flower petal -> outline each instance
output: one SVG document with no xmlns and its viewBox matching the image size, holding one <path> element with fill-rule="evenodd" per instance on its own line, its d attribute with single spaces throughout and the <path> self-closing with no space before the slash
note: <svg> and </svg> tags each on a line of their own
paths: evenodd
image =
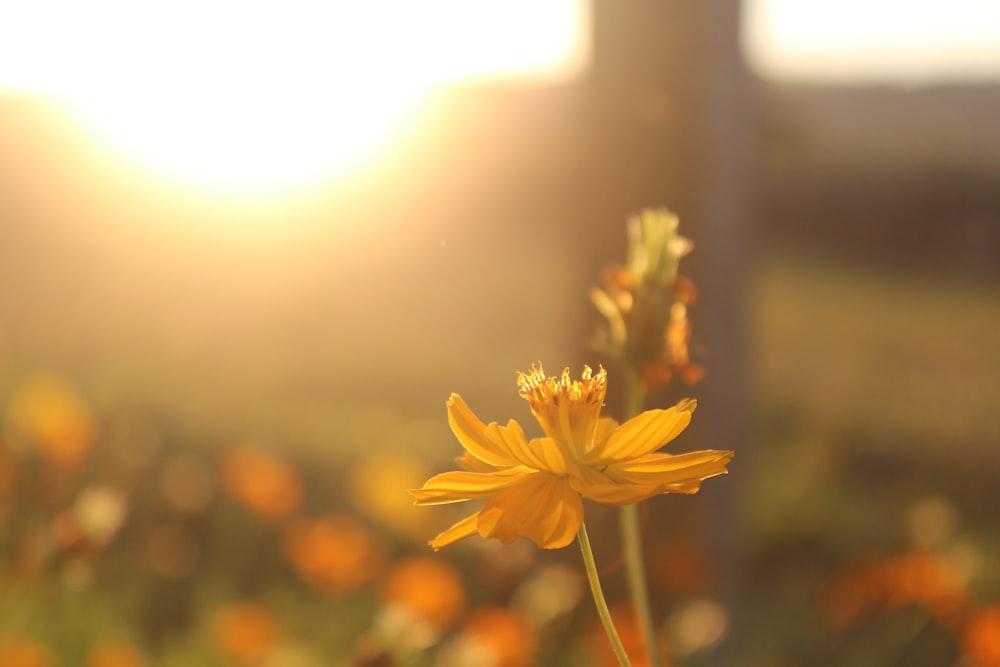
<svg viewBox="0 0 1000 667">
<path fill-rule="evenodd" d="M 529 444 L 530 451 L 536 458 L 538 462 L 538 469 L 556 474 L 566 474 L 577 469 L 577 465 L 568 458 L 566 452 L 555 439 L 547 437 L 533 439 Z"/>
<path fill-rule="evenodd" d="M 581 468 L 581 477 L 571 480 L 571 485 L 575 490 L 591 500 L 606 505 L 624 505 L 636 503 L 658 494 L 660 486 L 656 484 L 636 484 L 615 480 L 603 472 L 588 468 Z"/>
<path fill-rule="evenodd" d="M 598 420 L 595 429 L 592 441 L 587 444 L 587 451 L 590 451 L 600 444 L 607 440 L 610 436 L 619 426 L 618 422 L 611 418 L 603 417 Z"/>
<path fill-rule="evenodd" d="M 610 464 L 604 470 L 582 467 L 580 477 L 571 481 L 574 489 L 591 500 L 608 505 L 633 504 L 663 493 L 694 493 L 698 491 L 702 480 L 726 473 L 726 465 L 732 457 L 733 452 L 707 450 L 678 455 L 652 454 L 632 461 Z"/>
<path fill-rule="evenodd" d="M 548 437 L 536 438 L 526 443 L 519 425 L 515 431 L 509 427 L 501 427 L 495 423 L 489 425 L 486 430 L 486 436 L 495 442 L 503 444 L 514 458 L 522 465 L 537 470 L 551 472 L 555 474 L 566 474 L 574 464 L 570 463 L 565 452 L 556 440 Z"/>
<path fill-rule="evenodd" d="M 486 426 L 475 415 L 459 395 L 452 393 L 447 403 L 448 420 L 450 427 L 462 446 L 471 454 L 481 460 L 495 466 L 513 466 L 518 464 L 503 445 L 486 437 Z"/>
<path fill-rule="evenodd" d="M 486 538 L 496 538 L 507 545 L 520 537 L 526 537 L 542 548 L 551 549 L 563 547 L 572 542 L 583 520 L 583 505 L 579 494 L 570 487 L 567 477 L 540 473 L 502 491 L 487 503 L 479 513 L 478 526 L 480 534 Z"/>
<path fill-rule="evenodd" d="M 652 453 L 677 436 L 689 423 L 696 405 L 695 401 L 685 399 L 676 405 L 666 410 L 652 410 L 644 412 L 621 425 L 604 440 L 596 443 L 583 459 L 585 464 L 597 466 L 613 462 L 626 460 Z"/>
<path fill-rule="evenodd" d="M 454 459 L 455 464 L 461 469 L 469 472 L 488 473 L 506 469 L 501 467 L 495 466 L 475 457 L 467 451 L 463 451 L 462 454 Z"/>
<path fill-rule="evenodd" d="M 438 535 L 428 544 L 436 551 L 447 545 L 476 533 L 477 529 L 478 512 L 463 519 Z"/>
<path fill-rule="evenodd" d="M 415 505 L 431 505 L 458 502 L 478 498 L 487 498 L 508 487 L 536 473 L 524 467 L 517 467 L 489 473 L 482 473 L 462 471 L 453 471 L 436 475 L 426 482 L 422 488 L 409 491 L 416 498 Z"/>
<path fill-rule="evenodd" d="M 651 454 L 628 461 L 610 464 L 607 468 L 609 474 L 634 482 L 643 483 L 658 480 L 662 483 L 675 483 L 689 479 L 700 479 L 724 473 L 726 465 L 734 455 L 733 451 L 703 450 L 675 455 L 665 454 Z M 705 476 L 706 470 L 712 473 Z"/>
</svg>

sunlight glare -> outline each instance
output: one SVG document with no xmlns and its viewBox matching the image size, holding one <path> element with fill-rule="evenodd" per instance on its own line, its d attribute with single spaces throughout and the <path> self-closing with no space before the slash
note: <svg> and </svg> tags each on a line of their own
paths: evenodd
<svg viewBox="0 0 1000 667">
<path fill-rule="evenodd" d="M 817 0 L 745 0 L 746 8 L 743 30 L 745 51 L 750 64 L 764 76 L 802 80 L 920 82 L 947 79 L 997 79 L 1000 75 L 1000 3 L 977 0 L 955 0 L 947 4 L 928 0 L 842 0 L 834 4 Z"/>
<path fill-rule="evenodd" d="M 300 0 L 280 3 L 182 0 L 139 3 L 117 0 L 80 3 L 42 1 L 0 11 L 0 77 L 0 88 L 41 92 L 63 100 L 112 145 L 132 159 L 173 178 L 216 189 L 235 190 L 283 189 L 326 180 L 371 159 L 405 124 L 428 90 L 443 83 L 488 75 L 558 77 L 581 67 L 580 0 L 562 0 L 539 7 L 523 0 L 502 5 L 441 0 L 424 3 L 394 2 L 343 3 Z"/>
</svg>

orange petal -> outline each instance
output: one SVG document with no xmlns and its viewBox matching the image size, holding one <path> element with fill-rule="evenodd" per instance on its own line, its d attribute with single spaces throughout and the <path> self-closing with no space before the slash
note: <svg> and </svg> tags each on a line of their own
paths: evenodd
<svg viewBox="0 0 1000 667">
<path fill-rule="evenodd" d="M 496 466 L 513 466 L 518 464 L 503 444 L 486 437 L 486 426 L 475 415 L 458 394 L 452 394 L 447 402 L 447 408 L 449 424 L 453 432 L 461 444 L 470 454 L 483 461 Z M 517 426 L 516 422 L 512 422 L 512 426 Z"/>
<path fill-rule="evenodd" d="M 734 453 L 710 450 L 674 456 L 653 454 L 631 462 L 608 465 L 606 472 L 621 483 L 638 486 L 657 487 L 654 495 L 662 493 L 696 493 L 702 480 L 727 473 L 726 466 Z"/>
<path fill-rule="evenodd" d="M 603 472 L 583 467 L 580 478 L 571 479 L 571 484 L 575 490 L 591 500 L 606 505 L 622 505 L 633 504 L 649 498 L 660 493 L 660 487 L 655 484 L 636 484 L 628 482 L 616 481 Z"/>
<path fill-rule="evenodd" d="M 491 497 L 501 490 L 519 482 L 526 477 L 535 474 L 535 471 L 521 467 L 489 473 L 482 473 L 462 471 L 453 471 L 436 475 L 426 482 L 422 488 L 409 491 L 416 498 L 415 505 L 432 505 L 458 502 L 471 499 Z"/>
<path fill-rule="evenodd" d="M 587 443 L 589 451 L 599 444 L 607 440 L 614 431 L 618 428 L 619 424 L 613 418 L 601 417 L 596 424 L 592 441 Z"/>
<path fill-rule="evenodd" d="M 579 494 L 570 487 L 567 477 L 540 473 L 534 476 L 526 478 L 524 482 L 503 490 L 487 503 L 479 513 L 478 528 L 482 537 L 498 539 L 507 545 L 520 537 L 528 538 L 542 548 L 551 549 L 563 547 L 572 542 L 583 520 L 583 505 Z"/>
<path fill-rule="evenodd" d="M 521 465 L 537 470 L 551 472 L 555 474 L 566 474 L 574 464 L 570 463 L 565 452 L 553 438 L 545 437 L 532 439 L 529 443 L 524 440 L 523 431 L 518 428 L 519 439 L 511 437 L 511 431 L 509 427 L 505 429 L 495 424 L 491 424 L 487 427 L 486 436 L 495 441 L 502 440 L 505 446 L 509 449 L 511 456 L 519 461 Z"/>
<path fill-rule="evenodd" d="M 477 533 L 477 526 L 478 512 L 458 522 L 435 537 L 429 544 L 436 551 L 445 546 L 459 540 Z"/>
<path fill-rule="evenodd" d="M 610 464 L 607 469 L 609 474 L 640 483 L 656 480 L 666 483 L 674 483 L 688 479 L 701 479 L 725 472 L 725 467 L 735 454 L 730 451 L 704 450 L 675 455 L 663 454 L 651 454 L 628 461 Z M 712 475 L 702 475 L 707 471 L 712 471 Z"/>
<path fill-rule="evenodd" d="M 644 412 L 621 425 L 605 440 L 596 444 L 584 458 L 584 463 L 595 466 L 626 460 L 652 453 L 677 436 L 689 423 L 697 402 L 686 399 L 666 410 L 652 410 Z"/>
<path fill-rule="evenodd" d="M 702 480 L 726 473 L 726 465 L 732 456 L 732 452 L 708 450 L 679 455 L 653 454 L 630 462 L 610 464 L 603 470 L 582 467 L 580 477 L 572 481 L 573 488 L 587 498 L 606 505 L 616 505 L 633 504 L 663 493 L 694 493 L 698 491 Z"/>
</svg>

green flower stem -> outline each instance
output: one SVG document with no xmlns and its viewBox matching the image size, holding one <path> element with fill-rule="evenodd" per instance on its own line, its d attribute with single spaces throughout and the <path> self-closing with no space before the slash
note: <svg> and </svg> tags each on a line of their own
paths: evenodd
<svg viewBox="0 0 1000 667">
<path fill-rule="evenodd" d="M 643 555 L 638 504 L 620 506 L 619 511 L 626 579 L 639 629 L 652 667 L 664 667 L 656 637 L 656 631 L 653 623 Z M 634 371 L 627 374 L 628 383 L 625 405 L 624 421 L 640 413 L 645 401 L 645 393 L 640 377 Z"/>
<path fill-rule="evenodd" d="M 631 664 L 616 630 L 603 593 L 596 566 L 594 557 L 585 524 L 582 523 L 577 536 L 581 549 L 588 579 L 597 610 L 606 633 L 611 643 L 615 654 L 621 667 L 631 667 Z"/>
</svg>

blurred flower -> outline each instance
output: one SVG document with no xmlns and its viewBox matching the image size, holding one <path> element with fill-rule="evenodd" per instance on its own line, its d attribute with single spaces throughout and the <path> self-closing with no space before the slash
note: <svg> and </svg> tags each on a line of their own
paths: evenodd
<svg viewBox="0 0 1000 667">
<path fill-rule="evenodd" d="M 632 667 L 652 667 L 653 663 L 649 658 L 643 636 L 632 605 L 628 603 L 620 603 L 611 608 L 611 615 L 623 646 L 631 661 Z M 588 632 L 586 643 L 596 659 L 596 664 L 602 667 L 619 667 L 619 662 L 600 623 L 595 623 Z M 657 633 L 657 644 L 660 651 L 661 663 L 665 667 L 669 667 L 666 643 L 662 633 Z"/>
<path fill-rule="evenodd" d="M 677 654 L 686 654 L 710 648 L 722 640 L 728 629 L 728 612 L 719 602 L 706 598 L 701 598 L 689 602 L 672 614 L 667 620 L 667 626 L 671 640 L 671 646 Z"/>
<path fill-rule="evenodd" d="M 278 625 L 270 611 L 258 603 L 245 602 L 232 604 L 218 610 L 211 616 L 210 631 L 214 646 L 224 656 L 244 664 L 250 664 L 260 659 L 277 644 L 280 634 Z"/>
<path fill-rule="evenodd" d="M 827 612 L 831 620 L 838 625 L 850 624 L 865 614 L 886 606 L 919 605 L 944 624 L 952 624 L 957 618 L 967 600 L 966 579 L 943 554 L 929 551 L 913 551 L 862 564 L 847 571 L 833 581 L 827 599 Z"/>
<path fill-rule="evenodd" d="M 337 594 L 353 591 L 374 577 L 380 568 L 382 559 L 371 533 L 361 522 L 347 514 L 338 514 L 315 520 L 297 519 L 285 529 L 284 548 L 287 558 L 303 579 L 312 586 L 324 592 Z"/>
<path fill-rule="evenodd" d="M 523 618 L 530 620 L 536 627 L 542 628 L 573 610 L 584 596 L 584 579 L 578 571 L 564 566 L 551 566 L 543 569 L 534 577 L 520 585 L 512 596 L 510 607 Z"/>
<path fill-rule="evenodd" d="M 105 546 L 119 530 L 125 519 L 127 509 L 123 496 L 116 489 L 106 486 L 94 485 L 83 490 L 74 502 L 73 515 L 83 537 L 92 545 L 98 548 Z"/>
<path fill-rule="evenodd" d="M 114 640 L 107 640 L 99 643 L 91 650 L 86 663 L 87 667 L 145 667 L 147 663 L 143 655 L 133 646 L 126 642 Z"/>
<path fill-rule="evenodd" d="M 53 667 L 57 664 L 49 649 L 33 641 L 21 638 L 0 638 L 0 667 Z"/>
<path fill-rule="evenodd" d="M 380 591 L 384 606 L 401 609 L 409 617 L 427 624 L 439 633 L 451 628 L 465 610 L 466 600 L 462 578 L 458 571 L 447 561 L 431 557 L 418 557 L 402 560 L 395 564 L 385 578 Z"/>
<path fill-rule="evenodd" d="M 668 409 L 646 411 L 620 426 L 612 419 L 599 417 L 606 391 L 606 372 L 602 369 L 595 375 L 585 366 L 581 381 L 572 381 L 567 368 L 560 377 L 547 378 L 541 368 L 519 375 L 520 395 L 527 400 L 546 436 L 527 441 L 520 426 L 512 419 L 505 428 L 495 423 L 485 426 L 456 393 L 447 402 L 450 426 L 468 455 L 457 462 L 468 470 L 467 461 L 475 461 L 475 471 L 448 472 L 433 477 L 420 489 L 412 492 L 418 505 L 449 503 L 477 498 L 489 498 L 483 508 L 437 536 L 430 544 L 436 549 L 475 533 L 507 543 L 524 536 L 543 548 L 560 548 L 572 542 L 583 520 L 582 495 L 605 505 L 631 504 L 662 493 L 695 493 L 704 479 L 724 473 L 732 452 L 711 450 L 672 455 L 654 452 L 673 439 L 688 425 L 696 403 L 687 399 Z"/>
<path fill-rule="evenodd" d="M 460 633 L 446 648 L 439 652 L 437 667 L 464 667 L 468 665 L 477 665 L 492 667 L 528 667 L 534 664 L 539 642 L 537 631 L 526 621 L 510 610 L 498 607 L 485 607 L 477 610 L 471 615 Z"/>
<path fill-rule="evenodd" d="M 40 375 L 31 379 L 19 388 L 11 399 L 6 416 L 5 425 L 7 434 L 14 442 L 23 443 L 36 449 L 45 461 L 54 466 L 64 468 L 74 467 L 86 456 L 95 441 L 96 427 L 87 406 L 77 392 L 61 378 L 48 375 Z"/>
<path fill-rule="evenodd" d="M 665 208 L 643 209 L 638 215 L 633 215 L 627 222 L 628 244 L 626 266 L 630 284 L 634 285 L 646 283 L 659 286 L 668 286 L 676 279 L 678 262 L 682 257 L 690 252 L 693 246 L 691 241 L 677 234 L 679 223 L 678 217 Z"/>
<path fill-rule="evenodd" d="M 959 639 L 960 646 L 964 659 L 973 667 L 1000 667 L 1000 605 L 993 605 L 971 612 L 966 620 Z"/>
<path fill-rule="evenodd" d="M 677 233 L 678 217 L 663 208 L 644 210 L 627 221 L 628 243 L 626 266 L 609 265 L 602 273 L 602 287 L 590 290 L 590 300 L 607 321 L 608 329 L 594 347 L 638 372 L 647 391 L 667 383 L 675 373 L 688 384 L 698 382 L 704 375 L 703 368 L 690 362 L 688 351 L 691 329 L 686 310 L 695 300 L 694 284 L 678 275 L 678 261 L 692 249 L 691 242 Z"/>
<path fill-rule="evenodd" d="M 959 613 L 967 600 L 966 582 L 962 576 L 942 554 L 926 551 L 916 551 L 897 556 L 886 561 L 883 565 L 883 575 L 888 594 L 887 603 L 896 605 L 915 604 L 923 606 L 928 612 L 942 620 L 949 620 Z"/>
<path fill-rule="evenodd" d="M 417 486 L 426 476 L 425 466 L 415 459 L 402 454 L 386 455 L 377 454 L 365 458 L 350 477 L 350 489 L 353 503 L 368 516 L 406 536 L 421 540 L 426 530 L 427 514 L 417 510 L 409 498 L 398 490 Z"/>
<path fill-rule="evenodd" d="M 222 462 L 222 479 L 225 490 L 235 499 L 243 503 L 261 518 L 267 520 L 278 520 L 287 518 L 299 509 L 302 498 L 302 484 L 296 471 L 280 459 L 262 451 L 249 447 L 241 447 L 227 452 Z"/>
</svg>

